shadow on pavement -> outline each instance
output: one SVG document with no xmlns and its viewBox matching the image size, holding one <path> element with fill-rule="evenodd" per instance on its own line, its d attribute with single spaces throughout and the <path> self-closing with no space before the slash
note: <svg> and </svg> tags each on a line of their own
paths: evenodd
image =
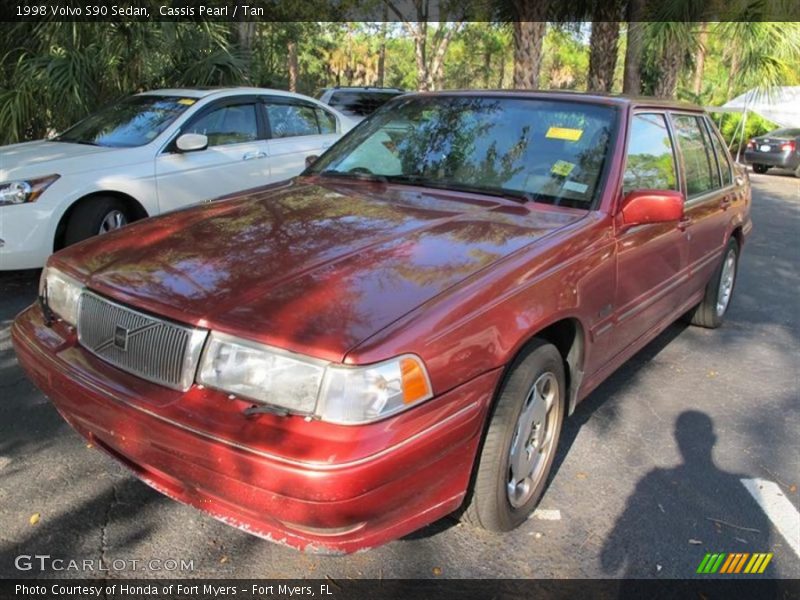
<svg viewBox="0 0 800 600">
<path fill-rule="evenodd" d="M 711 418 L 703 412 L 692 410 L 679 414 L 673 433 L 684 462 L 673 468 L 655 468 L 640 480 L 603 545 L 600 557 L 603 572 L 614 577 L 637 578 L 647 577 L 686 578 L 694 575 L 706 553 L 754 553 L 770 551 L 770 523 L 740 481 L 743 475 L 721 471 L 714 462 L 713 449 L 717 439 Z M 659 531 L 658 540 L 641 535 L 647 531 Z"/>
</svg>

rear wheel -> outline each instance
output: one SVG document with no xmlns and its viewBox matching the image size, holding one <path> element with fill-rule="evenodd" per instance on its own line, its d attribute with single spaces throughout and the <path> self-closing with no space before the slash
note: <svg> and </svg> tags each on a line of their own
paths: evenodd
<svg viewBox="0 0 800 600">
<path fill-rule="evenodd" d="M 512 366 L 500 391 L 479 458 L 471 501 L 464 514 L 465 521 L 486 529 L 496 531 L 508 531 L 522 524 L 534 510 L 544 491 L 552 465 L 565 413 L 565 377 L 562 357 L 553 345 L 541 340 L 534 340 L 530 347 Z"/>
<path fill-rule="evenodd" d="M 738 267 L 739 246 L 735 238 L 730 238 L 721 262 L 707 285 L 704 298 L 689 315 L 691 324 L 708 328 L 716 328 L 721 325 L 732 298 Z"/>
<path fill-rule="evenodd" d="M 754 172 L 759 174 L 763 174 L 767 172 L 769 168 L 767 165 L 759 164 L 753 164 L 752 167 Z"/>
<path fill-rule="evenodd" d="M 82 201 L 73 209 L 66 226 L 64 237 L 64 245 L 67 246 L 89 238 L 116 230 L 130 222 L 133 218 L 125 204 L 117 198 L 105 196 L 95 196 Z"/>
</svg>

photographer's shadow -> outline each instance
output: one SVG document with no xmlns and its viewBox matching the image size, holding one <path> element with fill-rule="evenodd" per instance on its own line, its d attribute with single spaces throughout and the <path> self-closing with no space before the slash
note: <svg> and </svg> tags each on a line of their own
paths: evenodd
<svg viewBox="0 0 800 600">
<path fill-rule="evenodd" d="M 676 419 L 674 435 L 684 463 L 669 469 L 655 468 L 639 482 L 603 546 L 601 557 L 602 569 L 610 576 L 632 578 L 687 578 L 696 576 L 697 569 L 706 553 L 746 553 L 767 552 L 771 550 L 770 525 L 765 515 L 740 481 L 745 475 L 724 472 L 715 465 L 712 452 L 716 439 L 712 419 L 701 411 L 685 411 Z"/>
</svg>

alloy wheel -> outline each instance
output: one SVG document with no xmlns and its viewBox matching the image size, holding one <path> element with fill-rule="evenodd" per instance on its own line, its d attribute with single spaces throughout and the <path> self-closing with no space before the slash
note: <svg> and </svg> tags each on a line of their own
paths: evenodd
<svg viewBox="0 0 800 600">
<path fill-rule="evenodd" d="M 557 409 L 559 398 L 559 388 L 558 381 L 554 373 L 547 371 L 537 378 L 528 394 L 517 422 L 509 452 L 509 469 L 507 483 L 507 496 L 512 507 L 518 508 L 526 504 L 533 494 L 545 473 L 549 457 L 554 448 L 553 442 L 556 436 L 558 421 Z"/>
</svg>

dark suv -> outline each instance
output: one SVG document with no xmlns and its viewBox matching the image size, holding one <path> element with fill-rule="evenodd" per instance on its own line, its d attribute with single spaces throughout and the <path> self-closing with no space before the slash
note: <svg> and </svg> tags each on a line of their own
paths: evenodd
<svg viewBox="0 0 800 600">
<path fill-rule="evenodd" d="M 319 93 L 318 99 L 322 102 L 336 108 L 356 122 L 364 119 L 393 97 L 403 94 L 404 90 L 397 88 L 371 87 L 338 87 L 326 88 Z"/>
</svg>

